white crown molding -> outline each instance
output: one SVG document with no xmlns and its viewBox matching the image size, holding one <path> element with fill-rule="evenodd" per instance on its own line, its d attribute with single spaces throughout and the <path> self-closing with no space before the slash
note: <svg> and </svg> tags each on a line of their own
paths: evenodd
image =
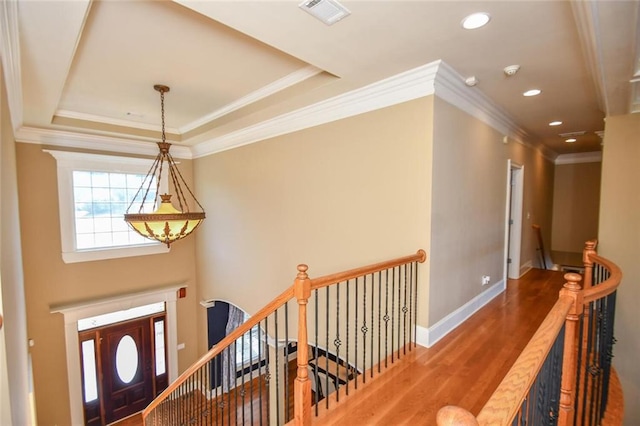
<svg viewBox="0 0 640 426">
<path fill-rule="evenodd" d="M 509 135 L 515 139 L 525 140 L 529 138 L 527 132 L 520 128 L 510 116 L 482 92 L 477 88 L 468 87 L 464 83 L 464 78 L 459 74 L 450 66 L 443 62 L 439 68 L 435 86 L 435 94 L 439 97 L 487 124 L 504 135 Z"/>
<path fill-rule="evenodd" d="M 555 161 L 555 165 L 576 164 L 583 163 L 602 162 L 602 151 L 597 151 L 595 152 L 589 152 L 569 154 L 562 154 L 557 157 Z"/>
<path fill-rule="evenodd" d="M 441 61 L 435 61 L 428 64 L 349 92 L 294 111 L 232 133 L 197 144 L 193 148 L 193 156 L 197 158 L 289 133 L 397 104 L 433 94 L 435 77 Z"/>
<path fill-rule="evenodd" d="M 241 98 L 231 103 L 184 126 L 178 128 L 174 127 L 166 127 L 167 133 L 182 134 L 186 133 L 234 111 L 251 104 L 321 73 L 323 71 L 313 66 L 307 66 L 288 75 Z M 129 120 L 113 118 L 99 115 L 60 109 L 55 112 L 55 115 L 62 118 L 85 121 L 149 131 L 161 132 L 161 126 L 157 125 L 137 122 Z"/>
<path fill-rule="evenodd" d="M 180 133 L 183 134 L 195 129 L 225 115 L 286 89 L 310 78 L 322 72 L 322 70 L 313 66 L 309 65 L 294 72 L 272 83 L 246 95 L 203 117 L 179 128 Z"/>
<path fill-rule="evenodd" d="M 131 121 L 129 120 L 112 118 L 93 114 L 90 114 L 67 110 L 57 110 L 54 116 L 76 120 L 87 121 L 98 123 L 105 124 L 150 131 L 157 131 L 159 134 L 162 130 L 161 125 L 156 125 Z M 165 126 L 166 133 L 179 134 L 179 129 Z"/>
<path fill-rule="evenodd" d="M 90 135 L 65 131 L 22 127 L 16 132 L 15 137 L 16 142 L 27 143 L 81 149 L 88 149 L 120 153 L 141 155 L 156 156 L 159 150 L 153 140 L 139 140 L 141 141 L 98 135 Z M 183 159 L 192 159 L 191 148 L 184 146 L 179 146 L 174 144 L 171 148 L 171 153 L 173 157 Z"/>
<path fill-rule="evenodd" d="M 548 160 L 553 161 L 558 154 L 541 144 L 533 144 L 528 141 L 533 138 L 516 123 L 508 113 L 498 106 L 478 88 L 468 87 L 464 82 L 464 78 L 446 63 L 442 62 L 437 74 L 435 85 L 435 95 L 448 102 L 495 129 L 512 140 L 538 151 Z"/>
<path fill-rule="evenodd" d="M 21 126 L 23 118 L 23 111 L 20 55 L 18 13 L 18 1 L 2 1 L 0 4 L 0 55 L 3 67 L 8 100 L 13 129 L 15 131 Z"/>
<path fill-rule="evenodd" d="M 597 96 L 599 108 L 606 113 L 604 114 L 609 116 L 609 106 L 605 88 L 605 75 L 602 58 L 602 47 L 599 26 L 596 18 L 598 6 L 597 1 L 570 1 L 583 53 L 586 59 L 587 66 L 590 68 L 593 81 Z"/>
<path fill-rule="evenodd" d="M 192 150 L 194 158 L 198 158 L 285 134 L 363 113 L 434 94 L 478 119 L 514 140 L 540 152 L 547 160 L 554 161 L 556 153 L 542 145 L 536 145 L 526 142 L 531 138 L 526 131 L 519 127 L 511 117 L 477 89 L 471 90 L 464 84 L 464 80 L 451 66 L 439 60 L 369 85 L 274 118 L 225 135 L 202 142 L 193 146 Z"/>
<path fill-rule="evenodd" d="M 510 139 L 537 150 L 550 161 L 554 161 L 558 154 L 543 146 L 529 143 L 530 136 L 505 112 L 480 91 L 464 85 L 463 78 L 447 64 L 438 60 L 349 92 L 222 136 L 204 141 L 191 147 L 172 145 L 172 155 L 177 158 L 189 159 L 202 157 L 245 145 L 401 103 L 434 94 L 502 133 L 508 135 Z M 81 149 L 91 149 L 93 145 L 97 150 L 140 155 L 156 155 L 157 149 L 149 137 L 136 140 L 100 135 L 92 135 L 63 131 L 22 127 L 16 133 L 15 141 Z M 305 75 L 310 76 L 315 68 L 307 67 L 296 77 L 288 76 L 292 81 Z M 68 117 L 82 119 L 83 114 L 68 112 Z"/>
</svg>

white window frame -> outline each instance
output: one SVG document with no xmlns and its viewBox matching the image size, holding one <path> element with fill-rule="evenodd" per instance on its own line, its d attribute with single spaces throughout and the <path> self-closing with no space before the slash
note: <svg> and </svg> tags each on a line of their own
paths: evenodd
<svg viewBox="0 0 640 426">
<path fill-rule="evenodd" d="M 62 258 L 65 263 L 71 263 L 147 255 L 167 253 L 171 250 L 161 243 L 77 250 L 76 246 L 75 231 L 73 176 L 73 171 L 86 171 L 146 174 L 154 161 L 150 159 L 106 155 L 54 150 L 42 150 L 52 155 L 56 159 L 57 167 L 59 207 L 62 254 Z M 167 193 L 167 179 L 161 179 L 161 192 Z"/>
</svg>

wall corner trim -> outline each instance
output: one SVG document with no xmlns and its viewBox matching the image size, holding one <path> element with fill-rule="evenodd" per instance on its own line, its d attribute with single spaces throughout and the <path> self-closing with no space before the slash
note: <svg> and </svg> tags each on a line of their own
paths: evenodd
<svg viewBox="0 0 640 426">
<path fill-rule="evenodd" d="M 506 287 L 504 280 L 501 280 L 460 307 L 443 318 L 431 327 L 427 328 L 416 326 L 416 343 L 428 348 L 432 346 L 464 322 L 476 312 L 483 307 L 500 294 L 505 291 Z"/>
</svg>

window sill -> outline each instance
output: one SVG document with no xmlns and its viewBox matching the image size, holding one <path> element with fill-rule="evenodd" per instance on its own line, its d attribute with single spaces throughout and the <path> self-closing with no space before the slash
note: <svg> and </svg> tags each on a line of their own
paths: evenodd
<svg viewBox="0 0 640 426">
<path fill-rule="evenodd" d="M 119 258 L 158 254 L 168 253 L 171 250 L 163 244 L 155 244 L 153 245 L 145 246 L 123 247 L 119 247 L 68 252 L 62 252 L 62 258 L 65 263 L 73 263 L 112 259 Z"/>
</svg>

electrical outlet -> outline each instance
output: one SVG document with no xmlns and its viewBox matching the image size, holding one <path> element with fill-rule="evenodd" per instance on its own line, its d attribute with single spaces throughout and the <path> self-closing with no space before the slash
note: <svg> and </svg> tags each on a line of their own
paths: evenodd
<svg viewBox="0 0 640 426">
<path fill-rule="evenodd" d="M 482 284 L 483 286 L 489 284 L 490 282 L 490 276 L 486 275 L 483 275 L 482 278 Z"/>
</svg>

